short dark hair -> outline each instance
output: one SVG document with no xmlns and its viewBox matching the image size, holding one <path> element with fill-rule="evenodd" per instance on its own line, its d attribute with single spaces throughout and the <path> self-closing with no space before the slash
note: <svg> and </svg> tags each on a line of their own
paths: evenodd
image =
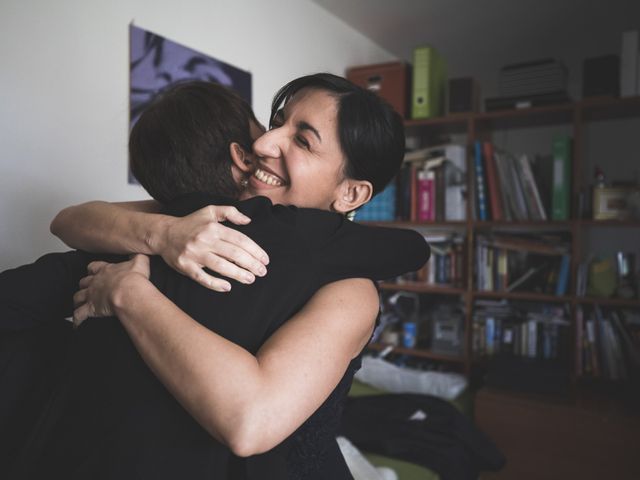
<svg viewBox="0 0 640 480">
<path fill-rule="evenodd" d="M 236 142 L 249 152 L 253 143 L 250 132 L 250 121 L 256 121 L 251 108 L 237 93 L 226 87 L 210 82 L 190 81 L 173 85 L 159 95 L 142 114 L 131 130 L 129 141 L 129 149 L 132 173 L 152 197 L 163 204 L 183 194 L 201 192 L 237 198 L 240 190 L 233 178 L 231 168 L 232 161 L 229 148 L 230 142 Z"/>
<path fill-rule="evenodd" d="M 404 156 L 405 142 L 403 119 L 392 107 L 375 94 L 354 84 L 342 77 L 327 73 L 319 73 L 295 79 L 280 89 L 275 96 L 272 105 L 270 123 L 272 123 L 280 108 L 296 93 L 302 89 L 309 88 L 328 92 L 337 98 L 338 110 L 337 116 L 338 134 L 342 150 L 346 157 L 345 176 L 360 180 L 366 180 L 372 183 L 374 195 L 383 190 L 399 170 Z"/>
</svg>

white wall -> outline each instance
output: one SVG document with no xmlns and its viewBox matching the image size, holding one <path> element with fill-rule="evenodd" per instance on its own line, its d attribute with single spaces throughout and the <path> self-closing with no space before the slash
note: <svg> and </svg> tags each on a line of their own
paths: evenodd
<svg viewBox="0 0 640 480">
<path fill-rule="evenodd" d="M 393 59 L 389 53 L 308 0 L 125 0 L 98 1 L 94 0 L 1 0 L 0 9 L 0 270 L 31 261 L 44 252 L 64 249 L 63 245 L 49 234 L 48 226 L 55 213 L 65 206 L 93 199 L 118 200 L 147 198 L 141 188 L 127 185 L 128 81 L 128 26 L 130 22 L 253 73 L 253 105 L 259 120 L 266 121 L 271 98 L 277 89 L 288 81 L 303 74 L 324 71 L 342 74 L 348 65 L 373 63 Z"/>
</svg>

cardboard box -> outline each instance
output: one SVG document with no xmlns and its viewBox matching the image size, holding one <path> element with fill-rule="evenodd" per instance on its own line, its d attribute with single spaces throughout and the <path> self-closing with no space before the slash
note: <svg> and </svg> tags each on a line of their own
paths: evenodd
<svg viewBox="0 0 640 480">
<path fill-rule="evenodd" d="M 410 68 L 408 64 L 401 62 L 393 62 L 387 63 L 352 67 L 346 70 L 346 78 L 357 85 L 375 92 L 384 99 L 404 118 L 408 118 L 409 107 L 410 77 Z"/>
</svg>

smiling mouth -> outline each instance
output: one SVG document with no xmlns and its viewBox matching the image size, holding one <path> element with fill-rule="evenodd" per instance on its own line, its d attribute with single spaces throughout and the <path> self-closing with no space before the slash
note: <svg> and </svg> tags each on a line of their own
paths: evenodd
<svg viewBox="0 0 640 480">
<path fill-rule="evenodd" d="M 266 184 L 270 186 L 283 186 L 287 183 L 284 180 L 277 176 L 260 168 L 256 168 L 256 169 L 252 175 L 261 182 Z"/>
</svg>

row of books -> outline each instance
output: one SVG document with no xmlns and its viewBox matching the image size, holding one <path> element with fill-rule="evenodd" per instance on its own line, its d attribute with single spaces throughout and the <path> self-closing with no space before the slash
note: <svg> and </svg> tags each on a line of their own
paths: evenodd
<svg viewBox="0 0 640 480">
<path fill-rule="evenodd" d="M 578 375 L 587 376 L 609 380 L 626 380 L 640 372 L 640 312 L 628 310 L 615 310 L 605 311 L 596 304 L 591 311 L 586 311 L 579 305 L 576 312 L 576 371 Z"/>
<path fill-rule="evenodd" d="M 522 235 L 492 234 L 494 235 L 478 235 L 476 243 L 475 272 L 477 290 L 506 292 L 523 291 L 561 296 L 566 294 L 568 290 L 571 258 L 568 246 L 562 236 L 558 237 L 549 234 L 541 235 L 535 238 Z"/>
<path fill-rule="evenodd" d="M 395 180 L 387 188 L 358 210 L 356 218 L 360 221 L 403 221 L 422 222 L 445 221 L 462 221 L 466 220 L 467 184 L 466 146 L 454 144 L 445 144 L 406 152 L 403 165 Z"/>
<path fill-rule="evenodd" d="M 422 283 L 437 286 L 462 287 L 464 283 L 465 273 L 465 241 L 463 236 L 450 232 L 439 234 L 424 235 L 431 248 L 431 255 L 429 260 L 423 268 L 417 271 L 402 276 L 397 279 L 398 283 L 409 281 Z"/>
<path fill-rule="evenodd" d="M 462 221 L 466 219 L 466 196 L 467 184 L 466 149 L 463 145 L 447 144 L 417 150 L 406 154 L 403 166 L 397 180 L 397 207 L 396 214 L 399 219 L 416 222 L 451 221 Z"/>
<path fill-rule="evenodd" d="M 555 360 L 566 354 L 566 344 L 570 325 L 566 313 L 562 307 L 543 305 L 529 311 L 524 311 L 508 303 L 501 303 L 493 302 L 490 308 L 477 307 L 473 317 L 473 337 L 472 350 L 475 357 L 500 355 L 523 357 L 534 359 Z"/>
<path fill-rule="evenodd" d="M 551 157 L 540 156 L 532 157 L 525 154 L 517 155 L 498 149 L 490 142 L 475 141 L 474 150 L 474 177 L 476 218 L 481 221 L 493 220 L 524 221 L 565 220 L 569 218 L 570 202 L 571 139 L 566 136 L 556 136 L 553 140 Z"/>
</svg>

